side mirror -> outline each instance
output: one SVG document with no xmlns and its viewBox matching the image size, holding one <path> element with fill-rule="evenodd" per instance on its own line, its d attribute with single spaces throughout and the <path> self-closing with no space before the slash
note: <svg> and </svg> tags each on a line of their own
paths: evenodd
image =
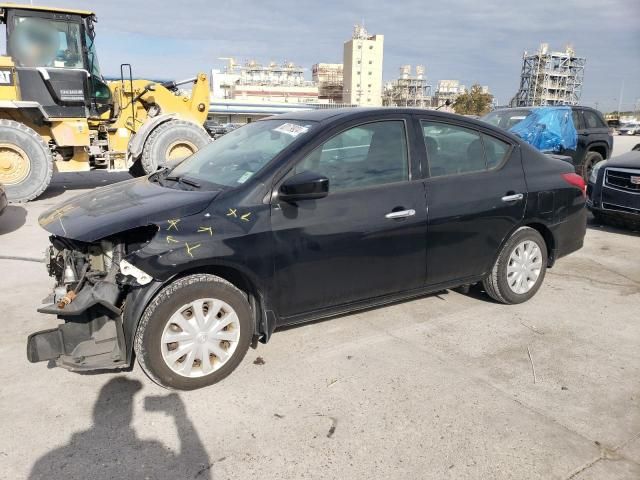
<svg viewBox="0 0 640 480">
<path fill-rule="evenodd" d="M 284 182 L 280 187 L 278 196 L 280 200 L 288 202 L 293 202 L 301 200 L 315 199 L 319 199 L 327 196 L 329 192 L 329 178 L 312 172 L 302 172 L 291 177 Z"/>
<path fill-rule="evenodd" d="M 152 92 L 156 90 L 156 85 L 154 83 L 150 83 L 145 86 L 145 89 Z"/>
</svg>

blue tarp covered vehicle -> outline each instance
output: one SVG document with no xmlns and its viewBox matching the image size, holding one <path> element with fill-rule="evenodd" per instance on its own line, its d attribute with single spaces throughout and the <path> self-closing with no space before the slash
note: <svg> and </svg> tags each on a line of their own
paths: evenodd
<svg viewBox="0 0 640 480">
<path fill-rule="evenodd" d="M 509 130 L 531 145 L 544 152 L 554 152 L 558 153 L 567 150 L 576 150 L 577 146 L 577 132 L 573 122 L 572 111 L 570 107 L 559 106 L 561 107 L 546 107 L 532 108 L 527 116 L 519 122 L 512 126 Z"/>
</svg>

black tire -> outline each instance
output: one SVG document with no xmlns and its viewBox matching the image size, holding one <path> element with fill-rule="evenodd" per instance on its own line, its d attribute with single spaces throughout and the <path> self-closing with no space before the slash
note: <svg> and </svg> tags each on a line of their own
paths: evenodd
<svg viewBox="0 0 640 480">
<path fill-rule="evenodd" d="M 640 144 L 638 144 L 634 146 L 632 150 L 633 151 L 640 151 Z"/>
<path fill-rule="evenodd" d="M 139 160 L 142 170 L 147 174 L 152 173 L 165 166 L 173 167 L 189 156 L 213 141 L 204 128 L 188 121 L 180 120 L 170 120 L 160 125 L 153 130 L 145 142 L 142 154 Z M 186 155 L 172 160 L 168 159 L 172 151 L 181 152 Z"/>
<path fill-rule="evenodd" d="M 595 223 L 602 225 L 603 225 L 607 224 L 607 220 L 605 215 L 604 215 L 599 212 L 594 211 L 590 212 L 592 213 Z"/>
<path fill-rule="evenodd" d="M 21 203 L 34 199 L 44 192 L 50 183 L 53 172 L 53 162 L 49 146 L 39 134 L 28 126 L 12 120 L 0 119 L 0 146 L 13 158 L 23 158 L 26 172 L 24 176 L 20 175 L 16 183 L 12 183 L 8 174 L 4 174 L 0 164 L 0 182 L 4 185 L 9 203 Z"/>
<path fill-rule="evenodd" d="M 585 182 L 588 182 L 591 171 L 594 165 L 603 160 L 601 153 L 590 151 L 586 153 L 582 168 L 582 175 Z"/>
<path fill-rule="evenodd" d="M 547 250 L 545 241 L 538 231 L 529 227 L 520 227 L 508 240 L 502 249 L 493 267 L 491 272 L 483 281 L 483 285 L 486 292 L 489 296 L 500 303 L 509 304 L 517 304 L 525 302 L 534 296 L 540 287 L 544 279 L 547 265 Z M 525 293 L 520 294 L 513 291 L 508 284 L 507 268 L 509 264 L 510 257 L 515 248 L 524 241 L 530 241 L 535 243 L 540 250 L 541 257 L 541 268 L 537 279 L 534 285 Z"/>
<path fill-rule="evenodd" d="M 134 349 L 138 363 L 149 378 L 159 385 L 170 389 L 191 390 L 211 385 L 224 379 L 238 366 L 244 357 L 252 340 L 254 329 L 253 318 L 249 304 L 244 293 L 222 278 L 208 274 L 195 274 L 180 278 L 163 289 L 145 309 L 135 334 Z M 163 331 L 169 320 L 179 307 L 202 298 L 213 298 L 225 302 L 234 309 L 240 323 L 240 333 L 238 343 L 234 351 L 225 363 L 208 375 L 192 378 L 178 374 L 168 366 L 162 355 L 161 347 Z"/>
<path fill-rule="evenodd" d="M 147 175 L 143 167 L 140 158 L 133 163 L 129 169 L 129 173 L 134 177 L 140 177 L 146 175 Z"/>
</svg>

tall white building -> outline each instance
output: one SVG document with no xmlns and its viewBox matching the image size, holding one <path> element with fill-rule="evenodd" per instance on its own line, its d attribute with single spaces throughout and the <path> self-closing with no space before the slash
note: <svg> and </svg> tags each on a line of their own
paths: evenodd
<svg viewBox="0 0 640 480">
<path fill-rule="evenodd" d="M 369 35 L 364 26 L 355 25 L 352 39 L 344 43 L 343 72 L 344 79 L 343 94 L 343 103 L 364 106 L 382 106 L 382 91 L 383 53 L 384 35 Z"/>
</svg>

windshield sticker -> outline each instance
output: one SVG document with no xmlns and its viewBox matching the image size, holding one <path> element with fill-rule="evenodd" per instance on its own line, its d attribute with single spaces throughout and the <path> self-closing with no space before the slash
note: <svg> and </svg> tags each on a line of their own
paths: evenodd
<svg viewBox="0 0 640 480">
<path fill-rule="evenodd" d="M 307 132 L 309 128 L 308 127 L 290 123 L 286 123 L 272 130 L 295 137 L 299 135 Z"/>
<path fill-rule="evenodd" d="M 253 174 L 253 172 L 247 171 L 237 180 L 237 183 L 242 184 L 246 182 Z"/>
</svg>

